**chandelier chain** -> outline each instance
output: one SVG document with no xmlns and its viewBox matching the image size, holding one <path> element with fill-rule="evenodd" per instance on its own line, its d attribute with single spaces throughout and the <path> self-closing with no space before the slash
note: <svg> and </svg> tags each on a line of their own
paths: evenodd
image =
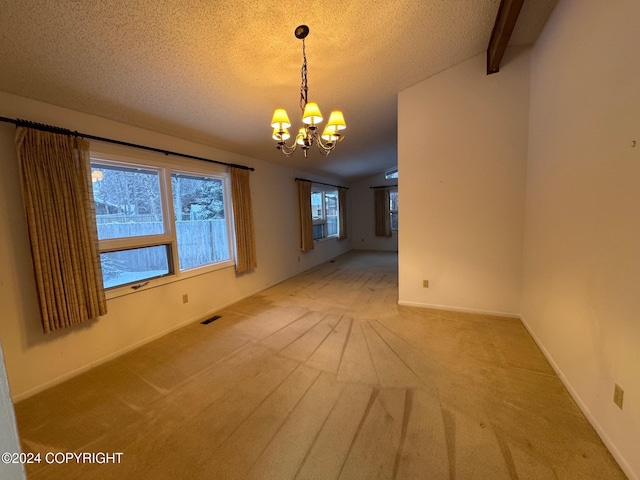
<svg viewBox="0 0 640 480">
<path fill-rule="evenodd" d="M 304 38 L 302 40 L 303 63 L 301 69 L 301 76 L 302 80 L 300 92 L 300 107 L 303 112 L 308 100 L 307 70 L 307 63 Z"/>
</svg>

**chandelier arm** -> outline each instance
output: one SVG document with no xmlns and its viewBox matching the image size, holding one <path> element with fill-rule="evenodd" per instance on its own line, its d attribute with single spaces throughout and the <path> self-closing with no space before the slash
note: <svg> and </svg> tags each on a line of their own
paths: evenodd
<svg viewBox="0 0 640 480">
<path fill-rule="evenodd" d="M 296 150 L 298 145 L 295 141 L 291 146 L 287 145 L 284 141 L 277 143 L 276 148 L 279 150 L 287 157 L 291 157 Z"/>
<path fill-rule="evenodd" d="M 321 143 L 317 143 L 318 149 L 318 150 L 322 155 L 326 157 L 330 154 L 333 149 L 326 149 L 319 144 Z"/>
<path fill-rule="evenodd" d="M 330 143 L 324 144 L 322 141 L 321 137 L 315 133 L 314 138 L 319 151 L 325 156 L 327 156 L 335 149 L 336 145 L 337 142 Z"/>
</svg>

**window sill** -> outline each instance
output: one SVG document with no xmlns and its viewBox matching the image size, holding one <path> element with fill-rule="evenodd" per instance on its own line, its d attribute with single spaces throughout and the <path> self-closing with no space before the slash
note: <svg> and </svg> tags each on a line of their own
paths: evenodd
<svg viewBox="0 0 640 480">
<path fill-rule="evenodd" d="M 321 243 L 332 240 L 336 240 L 338 239 L 338 235 L 332 235 L 334 236 L 324 237 L 320 239 L 314 240 L 314 243 Z"/>
</svg>

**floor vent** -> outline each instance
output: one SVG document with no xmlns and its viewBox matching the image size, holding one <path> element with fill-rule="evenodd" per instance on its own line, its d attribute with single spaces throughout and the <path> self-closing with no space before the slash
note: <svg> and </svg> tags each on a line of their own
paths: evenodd
<svg viewBox="0 0 640 480">
<path fill-rule="evenodd" d="M 206 320 L 201 322 L 201 324 L 206 325 L 207 325 L 220 318 L 222 317 L 220 315 L 216 315 Z"/>
</svg>

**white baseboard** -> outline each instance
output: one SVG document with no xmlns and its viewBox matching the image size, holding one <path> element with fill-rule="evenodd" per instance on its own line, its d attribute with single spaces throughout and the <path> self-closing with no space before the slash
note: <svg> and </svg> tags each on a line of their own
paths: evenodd
<svg viewBox="0 0 640 480">
<path fill-rule="evenodd" d="M 454 311 L 487 315 L 516 318 L 521 318 L 519 313 L 514 313 L 468 308 L 443 305 L 429 304 L 414 302 L 398 301 L 398 305 L 414 307 L 427 308 L 441 310 Z"/>
<path fill-rule="evenodd" d="M 45 382 L 37 386 L 15 395 L 10 395 L 14 404 L 72 378 L 140 347 L 192 323 L 199 322 L 211 317 L 217 312 L 225 308 L 274 286 L 284 282 L 300 274 L 317 267 L 342 255 L 343 254 L 339 254 L 301 272 L 293 273 L 284 278 L 258 288 L 251 292 L 217 306 L 207 311 L 207 312 L 158 332 L 150 336 L 80 367 Z"/>
<path fill-rule="evenodd" d="M 13 403 L 16 403 L 72 378 L 107 362 L 125 354 L 192 323 L 200 322 L 209 318 L 219 311 L 260 292 L 285 281 L 298 274 L 294 274 L 287 278 L 260 288 L 252 292 L 218 306 L 196 317 L 179 323 L 158 332 L 148 337 L 98 359 L 78 368 L 56 377 L 28 390 L 12 396 Z"/>
<path fill-rule="evenodd" d="M 226 307 L 223 306 L 215 309 L 215 311 L 196 319 L 191 319 L 172 326 L 126 347 L 111 353 L 88 364 L 63 374 L 33 388 L 12 397 L 12 401 L 15 403 L 25 399 L 72 378 L 140 347 L 189 324 L 209 318 L 214 312 Z"/>
<path fill-rule="evenodd" d="M 587 419 L 596 431 L 620 467 L 630 480 L 640 480 L 638 476 L 632 469 L 615 444 L 611 439 L 573 387 L 548 351 L 536 335 L 524 317 L 520 314 L 456 307 L 442 305 L 426 304 L 415 302 L 398 301 L 398 305 L 417 307 L 451 311 L 456 311 L 508 317 L 515 317 L 519 319 L 527 330 L 548 361 L 571 396 Z"/>
<path fill-rule="evenodd" d="M 584 415 L 594 428 L 608 449 L 623 471 L 631 480 L 640 480 L 620 452 L 615 444 L 611 439 L 595 417 L 559 367 L 556 363 L 553 358 L 536 335 L 524 317 L 521 317 L 521 321 L 552 367 Z"/>
</svg>

